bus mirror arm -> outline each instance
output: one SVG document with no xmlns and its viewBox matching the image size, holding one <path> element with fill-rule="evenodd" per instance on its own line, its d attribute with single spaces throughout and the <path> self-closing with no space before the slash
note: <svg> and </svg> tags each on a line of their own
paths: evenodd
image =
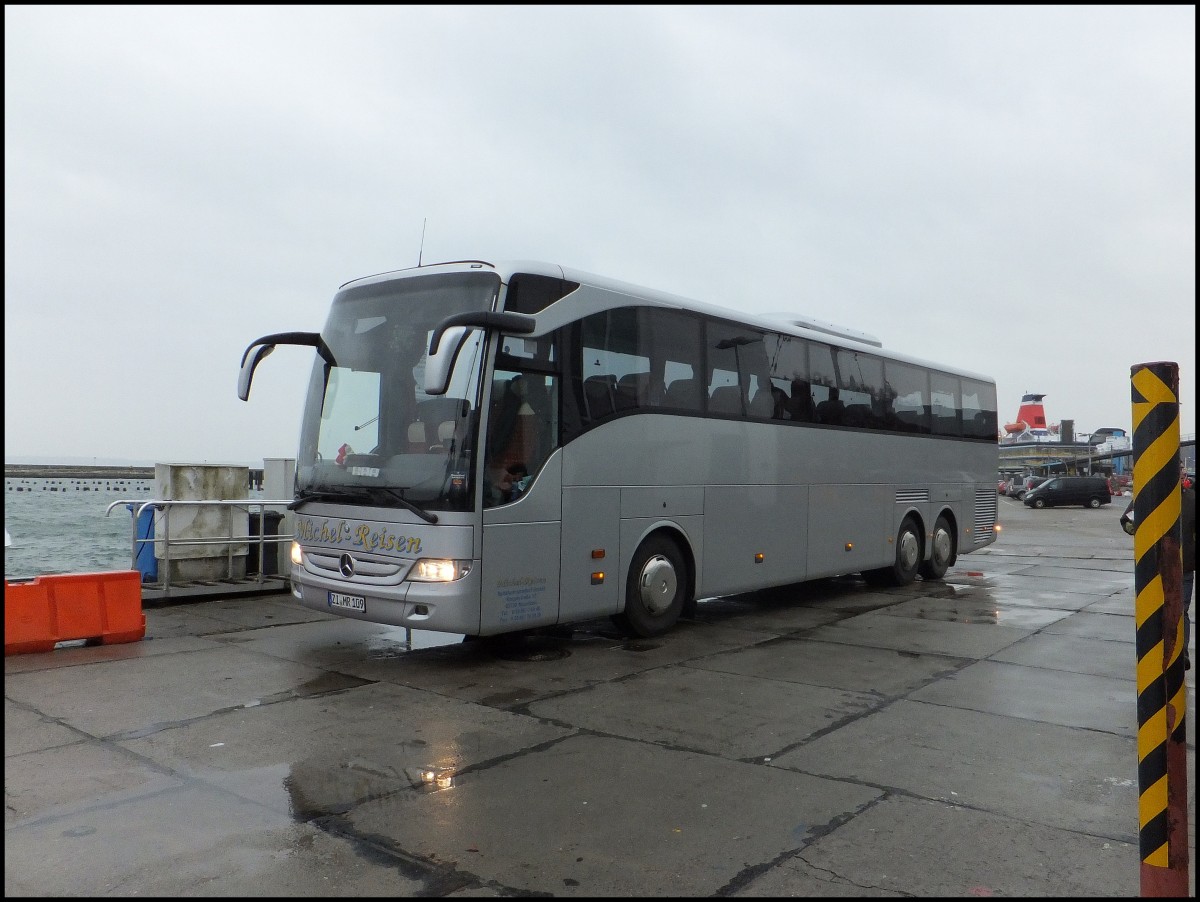
<svg viewBox="0 0 1200 902">
<path fill-rule="evenodd" d="M 248 400 L 253 373 L 259 363 L 273 352 L 278 344 L 289 344 L 315 347 L 320 356 L 329 364 L 336 365 L 332 352 L 318 333 L 298 332 L 269 334 L 249 344 L 242 356 L 238 382 L 238 397 L 244 401 Z"/>
<path fill-rule="evenodd" d="M 532 315 L 508 312 L 468 312 L 450 316 L 441 321 L 434 329 L 431 336 L 429 351 L 431 357 L 437 354 L 442 336 L 449 329 L 456 326 L 488 328 L 515 334 L 530 334 L 535 330 L 536 320 Z"/>
<path fill-rule="evenodd" d="M 528 334 L 534 331 L 537 319 L 529 315 L 507 312 L 469 312 L 450 316 L 440 322 L 432 331 L 425 369 L 425 392 L 430 395 L 443 395 L 447 390 L 454 363 L 471 327 L 492 329 L 515 334 Z"/>
</svg>

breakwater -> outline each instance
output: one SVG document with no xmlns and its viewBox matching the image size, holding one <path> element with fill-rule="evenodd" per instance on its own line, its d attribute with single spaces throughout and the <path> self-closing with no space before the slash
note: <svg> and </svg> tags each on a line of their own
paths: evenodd
<svg viewBox="0 0 1200 902">
<path fill-rule="evenodd" d="M 134 480 L 155 480 L 155 466 L 72 465 L 50 464 L 16 464 L 4 463 L 4 475 L 6 479 L 30 479 L 105 480 L 111 482 L 126 482 Z M 262 490 L 264 468 L 255 468 L 249 468 L 248 490 Z"/>
</svg>

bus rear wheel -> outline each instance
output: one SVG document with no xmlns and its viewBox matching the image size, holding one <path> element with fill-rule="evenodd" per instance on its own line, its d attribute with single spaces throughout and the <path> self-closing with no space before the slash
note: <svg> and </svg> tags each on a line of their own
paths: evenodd
<svg viewBox="0 0 1200 902">
<path fill-rule="evenodd" d="M 921 562 L 923 550 L 921 533 L 912 517 L 907 517 L 902 523 L 897 534 L 895 562 L 890 566 L 867 572 L 862 574 L 869 584 L 874 585 L 903 586 L 915 581 Z"/>
<path fill-rule="evenodd" d="M 939 516 L 935 523 L 931 540 L 930 556 L 928 560 L 921 562 L 919 569 L 920 575 L 927 580 L 941 580 L 949 568 L 954 562 L 956 558 L 955 537 L 948 520 L 943 516 Z"/>
<path fill-rule="evenodd" d="M 626 634 L 644 638 L 662 635 L 671 629 L 678 620 L 684 607 L 689 580 L 683 556 L 674 542 L 662 535 L 652 535 L 645 540 L 636 551 L 628 573 L 624 611 L 611 619 Z"/>
</svg>

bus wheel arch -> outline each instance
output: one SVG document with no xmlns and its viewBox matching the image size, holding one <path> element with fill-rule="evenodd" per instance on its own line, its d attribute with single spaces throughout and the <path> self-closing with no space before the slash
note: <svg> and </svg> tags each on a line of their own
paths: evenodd
<svg viewBox="0 0 1200 902">
<path fill-rule="evenodd" d="M 623 633 L 642 638 L 658 636 L 668 632 L 676 623 L 686 607 L 694 606 L 693 592 L 694 580 L 690 552 L 684 550 L 686 544 L 669 530 L 660 529 L 649 534 L 640 542 L 633 556 L 626 577 L 624 610 L 611 618 Z"/>
<path fill-rule="evenodd" d="M 937 516 L 929 539 L 929 551 L 928 558 L 922 561 L 919 568 L 920 575 L 927 580 L 941 580 L 947 571 L 957 560 L 957 530 L 952 512 L 944 511 Z"/>
</svg>

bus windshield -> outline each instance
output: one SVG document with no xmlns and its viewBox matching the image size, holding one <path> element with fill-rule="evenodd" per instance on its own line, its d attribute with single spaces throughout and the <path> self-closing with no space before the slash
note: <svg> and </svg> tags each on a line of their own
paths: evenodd
<svg viewBox="0 0 1200 902">
<path fill-rule="evenodd" d="M 492 310 L 501 281 L 493 271 L 421 276 L 354 286 L 337 293 L 321 336 L 328 347 L 330 360 L 318 356 L 313 365 L 303 417 L 297 465 L 297 500 L 335 500 L 379 506 L 418 507 L 423 511 L 473 509 L 473 456 L 477 443 L 480 375 L 485 332 L 471 331 L 456 361 L 447 392 L 439 397 L 425 394 L 423 374 L 431 335 L 437 324 L 452 314 Z"/>
</svg>

